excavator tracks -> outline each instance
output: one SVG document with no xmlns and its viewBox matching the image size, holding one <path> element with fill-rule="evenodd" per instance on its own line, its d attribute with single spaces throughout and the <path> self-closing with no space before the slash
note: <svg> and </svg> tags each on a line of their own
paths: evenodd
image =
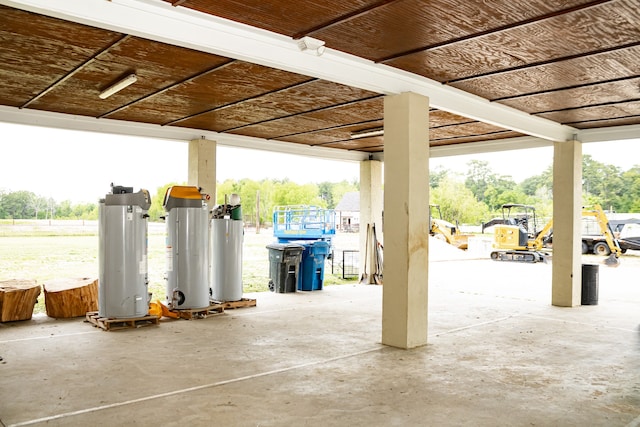
<svg viewBox="0 0 640 427">
<path fill-rule="evenodd" d="M 546 263 L 548 260 L 548 255 L 544 253 L 536 251 L 493 251 L 491 254 L 491 259 L 497 261 L 506 261 L 528 263 L 533 263 L 542 262 Z"/>
</svg>

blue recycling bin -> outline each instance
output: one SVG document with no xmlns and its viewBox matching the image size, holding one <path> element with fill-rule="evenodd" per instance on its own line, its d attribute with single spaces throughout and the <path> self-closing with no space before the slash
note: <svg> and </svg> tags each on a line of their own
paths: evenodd
<svg viewBox="0 0 640 427">
<path fill-rule="evenodd" d="M 329 253 L 330 245 L 326 241 L 318 240 L 316 241 L 300 243 L 304 248 L 301 259 L 298 280 L 297 289 L 301 291 L 307 291 L 322 290 L 323 286 L 325 261 Z"/>
</svg>

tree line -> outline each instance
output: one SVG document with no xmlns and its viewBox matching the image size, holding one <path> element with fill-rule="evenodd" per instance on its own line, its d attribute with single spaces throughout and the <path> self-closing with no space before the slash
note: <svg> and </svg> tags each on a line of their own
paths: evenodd
<svg viewBox="0 0 640 427">
<path fill-rule="evenodd" d="M 286 205 L 312 205 L 332 209 L 339 203 L 345 193 L 359 190 L 359 184 L 356 180 L 352 182 L 344 181 L 335 183 L 329 182 L 298 184 L 286 179 L 281 180 L 267 179 L 256 181 L 250 179 L 234 180 L 228 180 L 217 183 L 216 190 L 217 195 L 216 204 L 225 204 L 225 196 L 236 194 L 240 195 L 243 218 L 246 223 L 255 224 L 259 214 L 260 224 L 271 224 L 274 207 Z M 149 214 L 152 221 L 160 219 L 165 213 L 163 206 L 164 197 L 168 187 L 178 184 L 171 183 L 157 189 L 155 197 L 152 196 L 152 204 L 149 210 Z"/>
<path fill-rule="evenodd" d="M 431 203 L 440 205 L 443 218 L 451 221 L 455 220 L 467 224 L 478 224 L 500 214 L 502 204 L 509 203 L 520 203 L 534 206 L 540 217 L 552 217 L 552 204 L 553 169 L 552 164 L 537 175 L 528 178 L 517 184 L 510 176 L 498 174 L 492 171 L 487 161 L 473 160 L 467 163 L 467 171 L 463 175 L 443 168 L 432 172 L 430 184 L 431 188 Z M 582 171 L 583 206 L 598 204 L 606 210 L 617 212 L 636 213 L 640 212 L 640 164 L 626 171 L 616 166 L 599 162 L 589 155 L 583 155 Z"/>
<path fill-rule="evenodd" d="M 441 168 L 430 172 L 431 203 L 440 205 L 444 219 L 467 224 L 479 224 L 499 214 L 501 206 L 506 203 L 521 203 L 535 206 L 539 216 L 549 218 L 552 214 L 552 191 L 553 177 L 552 166 L 548 167 L 539 174 L 517 183 L 509 176 L 497 174 L 490 167 L 487 161 L 473 160 L 467 163 L 467 170 L 464 174 Z M 225 195 L 238 194 L 241 198 L 243 216 L 246 222 L 254 224 L 258 213 L 261 225 L 271 223 L 273 207 L 283 205 L 314 205 L 331 209 L 335 208 L 345 193 L 359 190 L 359 182 L 329 182 L 297 184 L 287 179 L 282 180 L 266 179 L 258 181 L 243 179 L 238 181 L 228 180 L 217 184 L 217 204 L 223 204 Z M 604 209 L 619 212 L 640 212 L 640 164 L 624 172 L 620 167 L 599 162 L 588 155 L 583 155 L 583 202 L 585 206 L 600 204 Z M 0 190 L 0 219 L 98 219 L 98 203 L 72 204 L 69 200 L 60 202 L 25 191 L 8 192 Z M 163 200 L 167 188 L 177 184 L 171 183 L 157 189 L 149 213 L 151 221 L 157 221 L 164 215 Z"/>
<path fill-rule="evenodd" d="M 259 209 L 260 224 L 270 223 L 274 206 L 297 204 L 312 205 L 333 209 L 339 202 L 345 193 L 359 190 L 358 181 L 327 182 L 303 184 L 297 184 L 287 179 L 280 180 L 266 179 L 258 181 L 243 179 L 239 181 L 227 180 L 217 184 L 217 204 L 224 204 L 225 195 L 238 194 L 241 199 L 243 216 L 246 222 L 255 223 Z M 29 191 L 0 191 L 0 219 L 75 219 L 98 220 L 98 203 L 88 203 L 74 204 L 69 200 L 58 202 L 51 198 L 39 196 Z M 169 183 L 156 190 L 155 196 L 152 192 L 152 204 L 149 210 L 150 220 L 157 221 L 165 214 L 163 203 L 167 187 L 186 184 Z"/>
<path fill-rule="evenodd" d="M 88 203 L 74 204 L 68 200 L 58 202 L 53 199 L 37 195 L 32 192 L 24 190 L 9 192 L 0 189 L 0 219 L 98 219 L 98 205 L 94 203 Z"/>
</svg>

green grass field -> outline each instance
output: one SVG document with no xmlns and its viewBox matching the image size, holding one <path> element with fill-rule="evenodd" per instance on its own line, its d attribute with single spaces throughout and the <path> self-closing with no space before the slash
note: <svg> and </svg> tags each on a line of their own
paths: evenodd
<svg viewBox="0 0 640 427">
<path fill-rule="evenodd" d="M 31 279 L 40 284 L 53 279 L 86 277 L 97 278 L 99 269 L 97 222 L 67 221 L 55 221 L 51 224 L 47 221 L 16 221 L 0 221 L 0 280 L 17 279 Z M 265 246 L 274 241 L 271 229 L 263 229 L 259 235 L 252 228 L 245 231 L 243 250 L 243 286 L 244 292 L 268 291 L 269 273 L 268 252 Z M 155 299 L 165 300 L 165 278 L 166 258 L 164 224 L 153 223 L 149 225 L 148 244 L 148 263 L 149 289 Z M 331 274 L 331 263 L 326 262 L 324 286 L 339 284 L 353 283 L 355 279 L 346 280 L 342 279 L 342 272 L 336 266 L 335 274 Z M 341 249 L 357 249 L 357 234 L 337 235 L 336 241 Z M 42 293 L 33 313 L 45 312 L 44 301 Z"/>
</svg>

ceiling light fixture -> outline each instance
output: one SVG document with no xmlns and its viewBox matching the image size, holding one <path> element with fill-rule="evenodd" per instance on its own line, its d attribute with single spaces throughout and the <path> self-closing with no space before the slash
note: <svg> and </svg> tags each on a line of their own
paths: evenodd
<svg viewBox="0 0 640 427">
<path fill-rule="evenodd" d="M 383 128 L 370 128 L 372 129 L 367 129 L 359 131 L 352 132 L 350 136 L 351 139 L 357 139 L 371 137 L 381 136 L 385 133 L 384 132 Z"/>
<path fill-rule="evenodd" d="M 136 74 L 130 74 L 106 89 L 99 94 L 100 99 L 105 99 L 118 92 L 137 81 L 137 77 Z"/>
<path fill-rule="evenodd" d="M 304 52 L 307 51 L 321 57 L 325 50 L 325 42 L 311 37 L 306 36 L 297 40 L 297 44 L 299 49 Z"/>
</svg>

